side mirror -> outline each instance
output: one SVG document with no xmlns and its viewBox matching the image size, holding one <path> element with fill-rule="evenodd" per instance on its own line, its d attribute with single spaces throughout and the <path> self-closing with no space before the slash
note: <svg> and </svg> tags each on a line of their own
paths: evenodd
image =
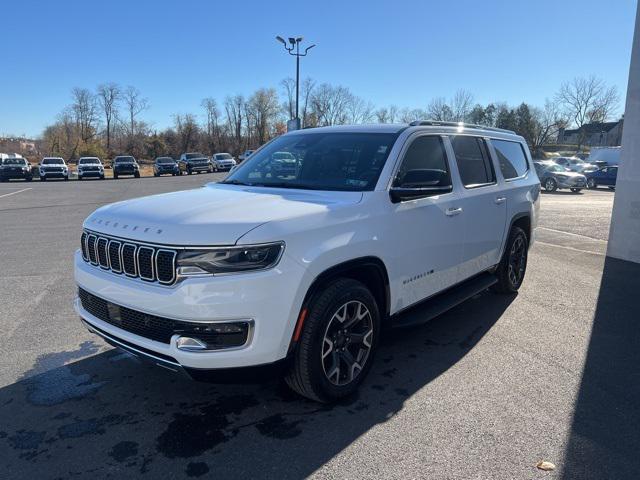
<svg viewBox="0 0 640 480">
<path fill-rule="evenodd" d="M 436 169 L 414 169 L 406 172 L 402 177 L 397 180 L 397 186 L 390 188 L 390 197 L 393 203 L 420 198 L 439 195 L 451 192 L 453 188 L 448 175 L 444 170 Z"/>
</svg>

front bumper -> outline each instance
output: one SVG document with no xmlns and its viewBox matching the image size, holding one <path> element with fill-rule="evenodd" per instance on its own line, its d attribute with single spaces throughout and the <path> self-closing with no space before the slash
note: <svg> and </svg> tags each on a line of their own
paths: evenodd
<svg viewBox="0 0 640 480">
<path fill-rule="evenodd" d="M 254 324 L 250 340 L 244 347 L 196 352 L 181 350 L 177 347 L 177 334 L 167 344 L 134 334 L 99 319 L 83 308 L 78 298 L 74 304 L 75 310 L 85 323 L 103 337 L 107 336 L 161 358 L 170 358 L 182 369 L 225 369 L 272 364 L 286 357 L 296 320 L 301 306 L 303 295 L 298 289 L 305 271 L 296 263 L 284 256 L 276 268 L 261 272 L 193 278 L 186 279 L 170 287 L 147 283 L 141 280 L 128 278 L 106 271 L 86 263 L 78 250 L 75 256 L 75 279 L 79 287 L 105 300 L 140 312 L 193 323 L 231 322 L 250 319 Z"/>
<path fill-rule="evenodd" d="M 557 179 L 559 188 L 586 188 L 586 179 L 572 179 L 570 178 L 565 180 Z"/>
<path fill-rule="evenodd" d="M 39 174 L 40 177 L 53 178 L 65 178 L 69 176 L 69 172 L 47 171 L 40 171 Z"/>
<path fill-rule="evenodd" d="M 98 170 L 99 171 L 86 171 L 78 172 L 78 176 L 80 176 L 84 178 L 87 177 L 100 177 L 104 176 L 104 172 L 102 172 Z"/>
<path fill-rule="evenodd" d="M 5 179 L 24 179 L 33 177 L 31 171 L 24 171 L 20 170 L 18 171 L 10 170 L 12 171 L 6 170 L 0 170 L 0 178 Z"/>
<path fill-rule="evenodd" d="M 187 169 L 193 171 L 191 172 L 198 171 L 207 171 L 211 168 L 210 165 L 194 165 L 196 166 L 189 165 L 191 166 L 187 166 Z"/>
</svg>

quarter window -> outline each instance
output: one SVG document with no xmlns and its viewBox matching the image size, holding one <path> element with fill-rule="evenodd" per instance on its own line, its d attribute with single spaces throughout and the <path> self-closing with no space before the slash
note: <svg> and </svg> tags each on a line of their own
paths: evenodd
<svg viewBox="0 0 640 480">
<path fill-rule="evenodd" d="M 451 185 L 450 174 L 448 169 L 444 147 L 441 137 L 437 136 L 420 136 L 413 141 L 405 154 L 400 168 L 395 178 L 393 187 L 407 187 L 416 188 L 422 186 L 442 186 L 446 187 Z M 438 184 L 434 185 L 433 181 L 436 177 L 433 175 L 438 175 L 440 179 Z M 421 179 L 425 179 L 426 183 L 421 186 Z"/>
<path fill-rule="evenodd" d="M 525 153 L 521 144 L 517 142 L 493 139 L 491 141 L 497 153 L 501 171 L 505 179 L 510 179 L 519 177 L 525 174 L 528 169 L 528 165 Z"/>
<path fill-rule="evenodd" d="M 466 188 L 472 188 L 485 185 L 494 184 L 496 180 L 493 166 L 488 154 L 485 141 L 481 138 L 468 136 L 452 136 L 451 141 L 462 182 Z"/>
</svg>

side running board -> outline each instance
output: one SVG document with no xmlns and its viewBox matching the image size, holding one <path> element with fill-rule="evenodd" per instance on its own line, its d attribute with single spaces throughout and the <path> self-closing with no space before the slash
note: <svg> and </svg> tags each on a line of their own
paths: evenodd
<svg viewBox="0 0 640 480">
<path fill-rule="evenodd" d="M 497 278 L 493 274 L 487 273 L 483 273 L 450 288 L 394 316 L 391 325 L 393 327 L 408 327 L 423 324 L 440 315 L 477 294 L 482 292 L 497 282 Z"/>
</svg>

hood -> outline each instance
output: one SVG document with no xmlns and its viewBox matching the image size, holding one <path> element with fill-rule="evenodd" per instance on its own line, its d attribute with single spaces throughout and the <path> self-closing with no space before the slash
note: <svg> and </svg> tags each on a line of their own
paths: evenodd
<svg viewBox="0 0 640 480">
<path fill-rule="evenodd" d="M 210 184 L 201 188 L 146 197 L 110 204 L 97 210 L 85 220 L 84 227 L 105 234 L 133 240 L 170 245 L 210 246 L 235 244 L 238 239 L 253 229 L 266 223 L 312 215 L 359 202 L 362 198 L 362 192 L 327 192 L 238 186 L 217 184 Z"/>
</svg>

